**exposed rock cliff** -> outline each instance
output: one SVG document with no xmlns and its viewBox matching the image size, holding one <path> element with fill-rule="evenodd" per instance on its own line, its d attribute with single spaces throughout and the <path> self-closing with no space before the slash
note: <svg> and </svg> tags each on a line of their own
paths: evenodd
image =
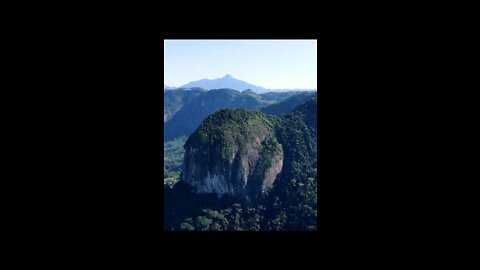
<svg viewBox="0 0 480 270">
<path fill-rule="evenodd" d="M 228 194 L 241 199 L 253 200 L 255 196 L 271 187 L 283 166 L 283 151 L 281 146 L 277 141 L 274 134 L 274 119 L 257 112 L 234 109 L 227 109 L 218 112 L 208 117 L 190 137 L 185 144 L 185 153 L 181 180 L 196 188 L 198 193 L 215 193 L 220 196 L 224 194 Z"/>
</svg>

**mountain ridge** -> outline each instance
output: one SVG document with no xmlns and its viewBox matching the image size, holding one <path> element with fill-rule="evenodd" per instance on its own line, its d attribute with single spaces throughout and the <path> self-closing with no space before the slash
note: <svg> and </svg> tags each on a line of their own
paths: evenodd
<svg viewBox="0 0 480 270">
<path fill-rule="evenodd" d="M 263 94 L 269 92 L 278 92 L 301 91 L 317 91 L 317 89 L 270 89 L 263 87 L 235 78 L 231 74 L 227 74 L 223 77 L 214 79 L 206 79 L 206 78 L 190 82 L 177 88 L 179 89 L 185 89 L 197 87 L 202 88 L 206 90 L 220 89 L 224 88 L 228 88 L 240 91 L 244 91 L 248 89 L 253 91 L 258 94 Z M 164 88 L 167 87 L 165 84 L 163 89 L 177 89 L 172 87 Z"/>
<path fill-rule="evenodd" d="M 208 90 L 225 88 L 229 88 L 234 89 L 239 91 L 243 91 L 249 89 L 250 89 L 257 93 L 263 93 L 267 92 L 267 89 L 235 78 L 229 74 L 226 74 L 224 77 L 215 79 L 203 79 L 191 82 L 180 87 L 183 88 L 200 87 Z"/>
</svg>

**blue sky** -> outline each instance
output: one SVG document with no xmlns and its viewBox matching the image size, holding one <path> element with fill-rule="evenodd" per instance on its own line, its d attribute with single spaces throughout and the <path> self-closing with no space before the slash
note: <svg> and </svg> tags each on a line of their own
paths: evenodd
<svg viewBox="0 0 480 270">
<path fill-rule="evenodd" d="M 235 78 L 269 89 L 312 89 L 317 88 L 317 40 L 164 40 L 164 83 L 168 86 L 179 87 L 189 82 L 201 79 L 213 79 L 222 77 L 228 73 Z"/>
</svg>

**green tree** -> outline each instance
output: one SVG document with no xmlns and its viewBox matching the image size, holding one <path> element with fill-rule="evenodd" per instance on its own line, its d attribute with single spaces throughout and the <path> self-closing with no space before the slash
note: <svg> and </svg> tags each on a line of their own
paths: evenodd
<svg viewBox="0 0 480 270">
<path fill-rule="evenodd" d="M 204 231 L 208 231 L 210 227 L 211 224 L 213 223 L 212 220 L 204 216 L 198 216 L 195 220 L 195 228 L 198 230 Z"/>
<path fill-rule="evenodd" d="M 233 203 L 232 208 L 229 218 L 229 230 L 231 230 L 238 231 L 243 230 L 244 227 L 242 205 L 240 204 L 234 204 Z"/>
<path fill-rule="evenodd" d="M 208 209 L 203 211 L 205 214 L 207 218 L 212 220 L 212 224 L 210 228 L 212 230 L 219 231 L 228 230 L 228 221 L 226 217 L 221 213 L 213 210 Z"/>
<path fill-rule="evenodd" d="M 183 221 L 180 225 L 180 230 L 189 231 L 194 231 L 195 229 L 195 227 L 191 224 L 184 222 Z"/>
</svg>

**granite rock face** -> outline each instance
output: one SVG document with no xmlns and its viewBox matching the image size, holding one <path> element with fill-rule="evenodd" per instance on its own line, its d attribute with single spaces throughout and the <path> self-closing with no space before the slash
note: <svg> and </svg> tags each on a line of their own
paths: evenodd
<svg viewBox="0 0 480 270">
<path fill-rule="evenodd" d="M 277 141 L 270 123 L 266 117 L 256 112 L 229 109 L 220 111 L 209 117 L 189 139 L 185 145 L 185 153 L 181 180 L 196 188 L 198 193 L 215 193 L 219 196 L 226 194 L 249 201 L 254 199 L 258 195 L 272 186 L 282 169 L 283 163 L 283 151 L 281 146 Z M 243 126 L 234 126 L 241 122 Z"/>
</svg>

